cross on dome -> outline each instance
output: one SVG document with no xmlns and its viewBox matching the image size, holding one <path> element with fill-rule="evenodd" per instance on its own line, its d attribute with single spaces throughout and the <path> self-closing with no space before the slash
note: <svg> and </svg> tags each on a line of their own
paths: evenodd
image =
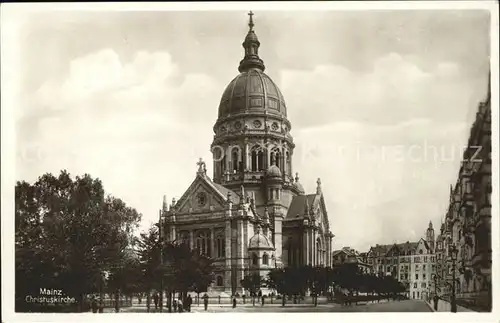
<svg viewBox="0 0 500 323">
<path fill-rule="evenodd" d="M 251 11 L 250 10 L 248 14 L 249 16 L 249 22 L 248 27 L 249 25 L 250 30 L 253 30 L 254 25 L 253 21 L 253 17 L 254 13 Z"/>
</svg>

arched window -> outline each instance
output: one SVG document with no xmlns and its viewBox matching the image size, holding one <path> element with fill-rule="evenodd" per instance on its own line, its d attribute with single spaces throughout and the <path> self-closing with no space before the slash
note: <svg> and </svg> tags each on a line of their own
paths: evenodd
<svg viewBox="0 0 500 323">
<path fill-rule="evenodd" d="M 268 265 L 269 263 L 269 257 L 265 252 L 262 258 L 262 262 L 264 265 Z"/>
<path fill-rule="evenodd" d="M 259 265 L 258 264 L 258 256 L 254 253 L 252 256 L 252 264 L 255 266 Z"/>
<path fill-rule="evenodd" d="M 286 161 L 285 172 L 287 173 L 291 173 L 290 155 L 290 154 L 287 150 L 286 155 Z"/>
<path fill-rule="evenodd" d="M 320 260 L 320 254 L 321 250 L 320 252 L 321 246 L 320 239 L 318 238 L 316 242 L 316 253 L 315 258 L 316 256 L 315 263 L 315 264 L 319 264 Z"/>
<path fill-rule="evenodd" d="M 423 250 L 421 248 L 419 251 L 419 254 L 423 254 Z"/>
<path fill-rule="evenodd" d="M 281 171 L 282 166 L 281 165 L 281 158 L 280 149 L 278 148 L 273 148 L 271 152 L 270 166 L 271 165 L 276 165 Z"/>
<path fill-rule="evenodd" d="M 219 286 L 223 286 L 223 277 L 221 276 L 217 276 L 216 281 L 216 285 Z"/>
<path fill-rule="evenodd" d="M 254 149 L 251 153 L 251 170 L 253 171 L 257 171 L 257 153 Z"/>
<path fill-rule="evenodd" d="M 259 150 L 257 154 L 257 160 L 258 166 L 257 164 L 258 171 L 260 171 L 264 170 L 264 165 L 263 163 L 264 159 L 262 150 Z"/>
<path fill-rule="evenodd" d="M 196 247 L 200 254 L 207 256 L 211 256 L 210 243 L 210 236 L 208 232 L 206 231 L 199 231 L 197 235 L 196 242 Z"/>
<path fill-rule="evenodd" d="M 219 258 L 224 258 L 225 256 L 225 238 L 223 234 L 221 233 L 217 235 L 216 240 L 216 257 Z"/>
<path fill-rule="evenodd" d="M 221 161 L 221 170 L 223 174 L 226 170 L 226 156 L 224 155 Z"/>
<path fill-rule="evenodd" d="M 239 148 L 236 147 L 232 149 L 231 155 L 232 171 L 234 172 L 238 171 L 239 163 Z"/>
</svg>

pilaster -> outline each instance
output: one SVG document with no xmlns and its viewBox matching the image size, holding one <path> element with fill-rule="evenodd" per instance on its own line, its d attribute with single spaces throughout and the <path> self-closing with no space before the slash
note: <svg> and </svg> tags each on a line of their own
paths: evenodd
<svg viewBox="0 0 500 323">
<path fill-rule="evenodd" d="M 249 153 L 248 140 L 249 139 L 245 138 L 244 143 L 244 156 L 243 161 L 244 165 L 243 166 L 243 170 L 245 170 L 249 169 L 250 164 L 249 161 Z"/>
</svg>

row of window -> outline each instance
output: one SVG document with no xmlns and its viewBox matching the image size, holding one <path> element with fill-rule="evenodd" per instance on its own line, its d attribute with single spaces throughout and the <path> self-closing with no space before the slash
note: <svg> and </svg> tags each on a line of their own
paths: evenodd
<svg viewBox="0 0 500 323">
<path fill-rule="evenodd" d="M 425 283 L 421 283 L 421 288 L 426 288 L 427 286 L 427 284 Z M 413 287 L 416 288 L 418 288 L 418 283 L 415 282 Z"/>
<path fill-rule="evenodd" d="M 218 233 L 215 238 L 215 250 L 212 250 L 212 246 L 211 235 L 209 231 L 198 231 L 194 239 L 193 246 L 195 248 L 202 254 L 209 257 L 221 258 L 225 258 L 225 237 L 222 233 Z M 180 231 L 179 234 L 178 239 L 183 243 L 190 245 L 190 233 L 186 231 Z"/>
<path fill-rule="evenodd" d="M 378 258 L 377 261 L 378 264 L 395 264 L 407 262 L 411 262 L 411 257 L 400 257 L 399 259 L 397 258 L 388 259 L 382 258 Z M 427 262 L 429 261 L 434 262 L 436 257 L 432 256 L 428 257 L 429 256 L 423 256 L 422 258 L 418 256 L 413 258 L 415 263 L 416 262 Z M 373 263 L 373 262 L 372 258 L 368 258 L 368 263 Z"/>
<path fill-rule="evenodd" d="M 240 148 L 234 148 L 231 153 L 230 157 L 229 166 L 227 163 L 226 156 L 217 160 L 221 160 L 222 170 L 223 174 L 226 170 L 233 171 L 241 171 L 243 168 L 243 164 L 241 156 L 241 152 Z M 276 165 L 282 170 L 286 172 L 291 168 L 291 161 L 289 152 L 286 152 L 284 160 L 282 160 L 282 155 L 279 149 L 277 147 L 271 151 L 269 165 Z M 264 162 L 265 157 L 265 153 L 264 149 L 257 145 L 250 153 L 251 160 L 250 163 L 250 171 L 263 171 L 265 167 Z"/>
</svg>

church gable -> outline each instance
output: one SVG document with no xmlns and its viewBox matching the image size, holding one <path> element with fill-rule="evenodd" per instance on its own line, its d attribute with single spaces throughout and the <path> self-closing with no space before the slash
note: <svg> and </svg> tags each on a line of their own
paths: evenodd
<svg viewBox="0 0 500 323">
<path fill-rule="evenodd" d="M 177 213 L 195 213 L 216 211 L 224 210 L 227 197 L 213 185 L 208 177 L 197 175 L 193 182 L 183 195 L 177 204 Z"/>
<path fill-rule="evenodd" d="M 329 232 L 330 229 L 329 226 L 328 216 L 326 210 L 326 205 L 322 194 L 320 195 L 315 197 L 315 198 L 313 202 L 314 208 L 314 213 L 315 219 L 318 225 L 319 225 L 323 232 Z"/>
</svg>

